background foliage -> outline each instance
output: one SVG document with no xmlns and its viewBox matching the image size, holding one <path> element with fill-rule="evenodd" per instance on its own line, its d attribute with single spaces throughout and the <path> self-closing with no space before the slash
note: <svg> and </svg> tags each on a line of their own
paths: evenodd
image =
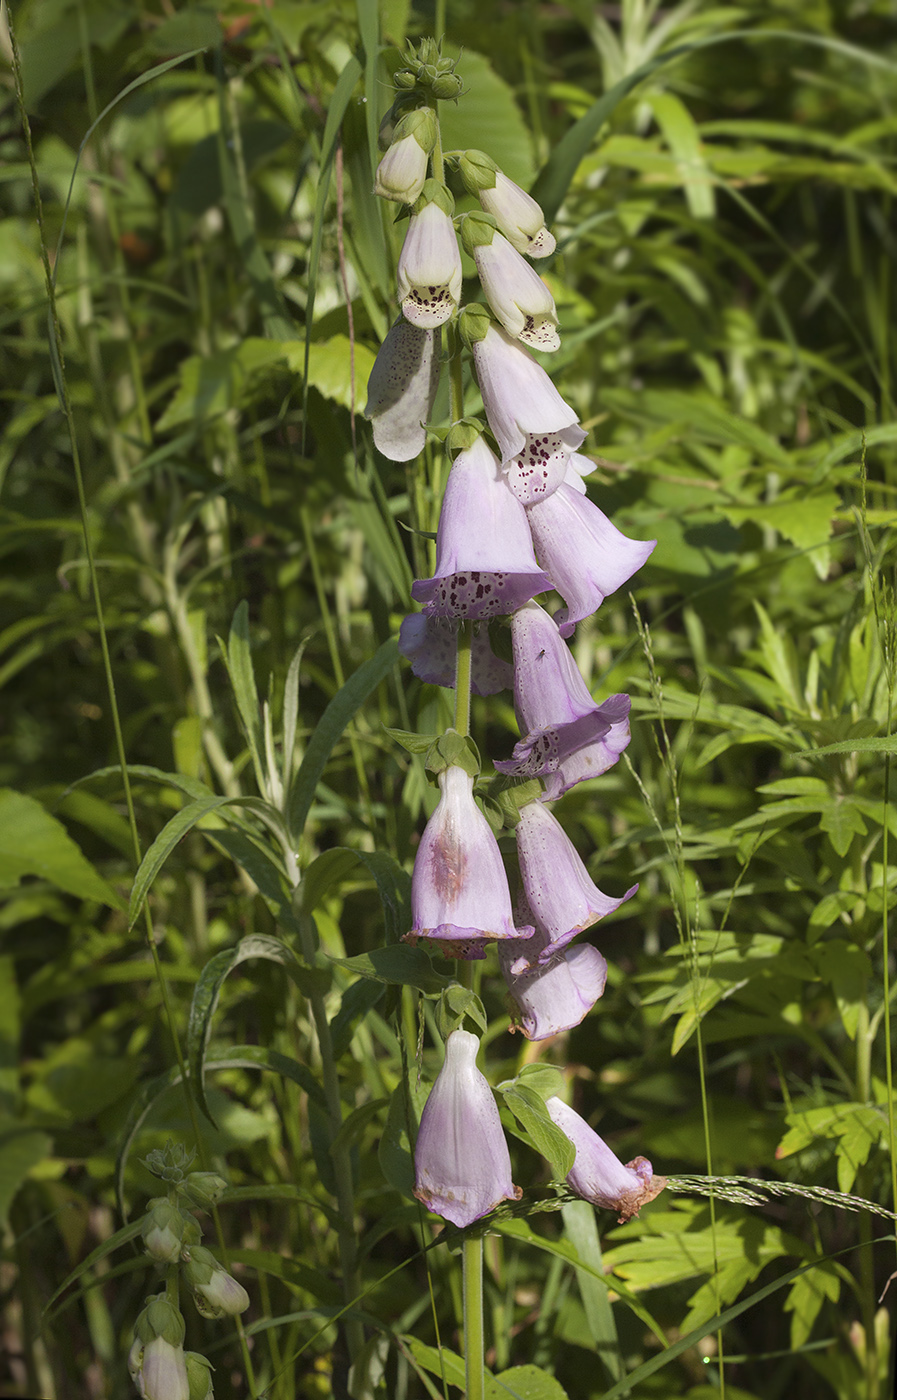
<svg viewBox="0 0 897 1400">
<path fill-rule="evenodd" d="M 892 1326 L 876 1301 L 895 1261 L 889 1220 L 790 1193 L 762 1206 L 689 1192 L 682 1175 L 745 1175 L 894 1204 L 887 906 L 896 877 L 889 762 L 894 670 L 894 231 L 897 39 L 890 0 L 600 5 L 451 0 L 445 9 L 398 0 L 205 7 L 103 0 L 22 0 L 13 9 L 64 356 L 64 372 L 136 812 L 151 921 L 128 923 L 135 864 L 79 510 L 71 434 L 57 394 L 31 171 L 4 37 L 0 357 L 6 425 L 1 451 L 0 774 L 0 1194 L 6 1395 L 122 1396 L 132 1322 L 152 1284 L 142 1257 L 104 1245 L 155 1188 L 139 1158 L 171 1136 L 192 1144 L 233 1183 L 220 1212 L 227 1255 L 251 1293 L 252 1391 L 235 1335 L 193 1317 L 188 1341 L 215 1362 L 217 1396 L 331 1394 L 339 1267 L 308 987 L 283 974 L 298 935 L 277 841 L 250 800 L 292 784 L 295 847 L 327 955 L 357 959 L 401 935 L 406 876 L 434 790 L 383 726 L 432 732 L 448 718 L 444 697 L 413 679 L 389 644 L 427 562 L 445 468 L 436 443 L 408 470 L 375 457 L 360 411 L 373 355 L 394 313 L 393 270 L 403 231 L 370 195 L 372 155 L 401 41 L 443 28 L 470 91 L 446 117 L 446 144 L 484 146 L 558 216 L 559 255 L 548 273 L 566 335 L 551 367 L 602 460 L 589 494 L 631 535 L 660 541 L 631 599 L 621 593 L 578 630 L 573 650 L 594 692 L 630 691 L 636 717 L 627 763 L 564 798 L 564 822 L 603 888 L 640 894 L 592 935 L 612 969 L 604 1000 L 563 1045 L 530 1046 L 511 1036 L 493 964 L 486 964 L 490 1072 L 496 1082 L 538 1055 L 571 1068 L 579 1104 L 624 1159 L 642 1151 L 679 1182 L 625 1227 L 579 1203 L 533 1214 L 549 1168 L 521 1143 L 511 1143 L 530 1213 L 502 1220 L 486 1246 L 491 1369 L 542 1366 L 574 1397 L 625 1394 L 622 1378 L 696 1328 L 704 1334 L 631 1384 L 636 1397 L 887 1395 Z M 417 1091 L 418 992 L 388 987 L 342 962 L 323 992 L 340 1061 L 373 1380 L 398 1397 L 440 1393 L 439 1345 L 458 1350 L 456 1260 L 410 1205 L 403 1103 Z M 508 696 L 474 706 L 474 734 L 484 753 L 506 755 L 517 733 Z M 188 1118 L 164 1001 L 195 1067 L 205 1058 L 209 1120 Z M 555 1397 L 561 1391 L 515 1371 L 495 1393 Z M 424 1078 L 441 1062 L 425 999 Z M 97 1249 L 97 1259 L 44 1311 L 65 1277 Z M 719 1312 L 773 1287 L 716 1332 Z M 372 668 L 328 711 L 342 684 L 367 662 Z"/>
</svg>

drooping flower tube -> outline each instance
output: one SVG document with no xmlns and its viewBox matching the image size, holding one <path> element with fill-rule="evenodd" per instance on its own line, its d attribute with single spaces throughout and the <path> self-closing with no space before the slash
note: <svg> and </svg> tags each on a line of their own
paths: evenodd
<svg viewBox="0 0 897 1400">
<path fill-rule="evenodd" d="M 398 296 L 405 319 L 420 327 L 431 330 L 450 319 L 459 303 L 462 283 L 462 264 L 452 217 L 454 203 L 447 188 L 434 179 L 428 179 L 414 207 L 399 259 L 397 272 Z"/>
<path fill-rule="evenodd" d="M 606 984 L 607 964 L 601 953 L 587 942 L 551 954 L 543 965 L 539 965 L 539 957 L 548 947 L 550 938 L 523 899 L 515 904 L 515 919 L 536 925 L 536 932 L 532 939 L 498 944 L 498 960 L 509 994 L 508 999 L 515 1025 L 530 1040 L 543 1040 L 576 1026 L 581 1022 L 602 995 Z"/>
<path fill-rule="evenodd" d="M 422 108 L 407 113 L 398 120 L 393 131 L 391 144 L 380 162 L 375 177 L 374 194 L 398 203 L 413 204 L 420 195 L 427 176 L 428 158 L 434 147 L 437 133 L 435 116 L 430 108 Z"/>
<path fill-rule="evenodd" d="M 491 321 L 485 308 L 474 305 L 465 307 L 460 320 L 461 332 L 472 353 L 489 426 L 497 441 L 510 488 L 523 504 L 531 504 L 551 494 L 563 481 L 571 454 L 581 445 L 586 435 L 574 411 L 563 399 L 547 374 L 518 342 Z"/>
<path fill-rule="evenodd" d="M 580 781 L 600 775 L 614 764 L 629 742 L 629 697 L 623 694 L 612 695 L 599 706 L 592 698 L 553 618 L 532 601 L 514 613 L 511 624 L 514 665 L 515 708 L 523 737 L 514 747 L 512 759 L 494 762 L 497 771 L 522 777 L 542 777 L 545 783 L 544 800 L 554 800 Z"/>
<path fill-rule="evenodd" d="M 430 417 L 439 383 L 439 349 L 435 333 L 411 324 L 400 315 L 390 329 L 380 347 L 368 383 L 368 399 L 363 415 L 372 422 L 374 442 L 379 451 L 392 461 L 409 461 L 422 451 L 426 441 L 425 424 Z"/>
<path fill-rule="evenodd" d="M 666 1186 L 666 1178 L 654 1175 L 652 1164 L 641 1155 L 624 1165 L 604 1142 L 575 1111 L 556 1096 L 548 1099 L 546 1105 L 551 1119 L 568 1137 L 576 1149 L 574 1165 L 566 1179 L 572 1190 L 578 1195 L 596 1205 L 617 1211 L 619 1223 L 625 1223 L 638 1214 L 641 1207 L 656 1197 Z"/>
<path fill-rule="evenodd" d="M 399 635 L 399 651 L 410 660 L 414 674 L 428 683 L 454 689 L 456 676 L 458 623 L 456 619 L 433 616 L 422 612 L 406 616 L 401 625 Z M 475 625 L 471 645 L 471 687 L 474 694 L 485 696 L 513 686 L 513 667 L 493 653 L 489 640 L 488 628 L 484 625 Z"/>
<path fill-rule="evenodd" d="M 656 540 L 644 542 L 631 540 L 615 527 L 599 508 L 565 481 L 548 497 L 529 507 L 527 512 L 537 557 L 567 605 L 556 618 L 562 637 L 569 637 L 578 622 L 594 613 L 607 595 L 613 593 L 643 565 L 656 545 Z"/>
<path fill-rule="evenodd" d="M 503 174 L 492 159 L 482 151 L 470 149 L 464 152 L 459 161 L 459 170 L 468 192 L 479 198 L 482 208 L 494 217 L 500 230 L 516 250 L 533 258 L 547 257 L 556 250 L 556 240 L 547 228 L 543 212 L 536 200 Z"/>
<path fill-rule="evenodd" d="M 515 611 L 522 603 L 550 586 L 548 578 L 535 561 L 525 510 L 508 489 L 498 463 L 481 436 L 472 447 L 458 454 L 451 468 L 442 505 L 437 534 L 437 560 L 434 578 L 414 582 L 411 595 L 430 615 L 480 620 Z"/>
<path fill-rule="evenodd" d="M 553 297 L 543 280 L 523 257 L 497 229 L 492 219 L 485 215 L 474 213 L 465 216 L 461 225 L 461 233 L 465 248 L 474 261 L 487 300 L 494 314 L 509 335 L 541 351 L 554 351 L 560 347 L 557 312 Z"/>
<path fill-rule="evenodd" d="M 440 1216 L 462 1228 L 485 1215 L 504 1199 L 518 1200 L 523 1192 L 512 1182 L 510 1158 L 497 1107 L 490 1085 L 476 1066 L 479 1038 L 459 1028 L 447 1037 L 444 1063 L 423 1109 L 415 1150 L 415 1197 Z"/>
<path fill-rule="evenodd" d="M 134 1339 L 128 1356 L 128 1369 L 142 1400 L 189 1400 L 189 1387 L 183 1343 L 185 1334 L 185 1323 L 180 1311 L 163 1293 L 149 1298 L 134 1327 Z"/>
<path fill-rule="evenodd" d="M 517 848 L 522 880 L 528 904 L 534 915 L 539 928 L 547 934 L 547 942 L 537 954 L 538 965 L 544 965 L 581 932 L 618 908 L 636 892 L 638 885 L 633 886 L 616 900 L 600 891 L 591 879 L 575 847 L 559 822 L 542 802 L 534 801 L 521 807 L 516 832 Z"/>
<path fill-rule="evenodd" d="M 473 798 L 473 779 L 461 766 L 451 765 L 438 775 L 441 798 L 425 828 L 414 862 L 411 892 L 413 927 L 403 940 L 415 944 L 423 938 L 446 957 L 470 960 L 484 958 L 487 944 L 502 939 L 518 939 L 532 935 L 533 929 L 515 929 L 506 874 L 494 833 Z"/>
</svg>

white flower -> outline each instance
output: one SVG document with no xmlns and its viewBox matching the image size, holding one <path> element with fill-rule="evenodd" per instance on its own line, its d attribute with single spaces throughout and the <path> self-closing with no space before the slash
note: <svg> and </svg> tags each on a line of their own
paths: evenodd
<svg viewBox="0 0 897 1400">
<path fill-rule="evenodd" d="M 462 265 L 450 209 L 445 208 L 452 197 L 435 180 L 428 180 L 413 212 L 398 263 L 398 296 L 406 319 L 420 328 L 433 329 L 451 318 L 459 303 L 462 283 Z"/>
<path fill-rule="evenodd" d="M 559 348 L 560 340 L 557 331 L 558 318 L 553 297 L 542 279 L 505 237 L 480 215 L 473 214 L 466 217 L 462 226 L 462 233 L 467 251 L 473 258 L 488 302 L 493 312 L 508 334 L 540 350 L 553 351 Z"/>
<path fill-rule="evenodd" d="M 509 487 L 524 505 L 533 504 L 552 494 L 563 481 L 570 456 L 581 444 L 586 436 L 573 409 L 565 402 L 547 374 L 520 344 L 496 326 L 490 325 L 481 339 L 472 341 L 471 345 L 477 377 L 489 425 L 498 443 Z"/>
<path fill-rule="evenodd" d="M 470 150 L 464 153 L 459 162 L 459 171 L 469 192 L 479 198 L 482 208 L 496 219 L 497 226 L 517 251 L 534 258 L 549 256 L 556 249 L 556 240 L 546 227 L 543 211 L 535 200 L 499 170 L 492 159 L 480 151 Z"/>
<path fill-rule="evenodd" d="M 393 461 L 409 461 L 422 451 L 426 441 L 425 423 L 429 419 L 439 382 L 440 363 L 434 331 L 414 326 L 401 315 L 390 329 L 377 355 L 368 383 L 368 399 L 363 415 L 371 420 L 375 445 L 383 455 Z"/>
<path fill-rule="evenodd" d="M 158 1336 L 145 1346 L 138 1388 L 141 1395 L 146 1400 L 189 1400 L 189 1386 L 183 1345 L 172 1345 L 162 1336 Z"/>
</svg>

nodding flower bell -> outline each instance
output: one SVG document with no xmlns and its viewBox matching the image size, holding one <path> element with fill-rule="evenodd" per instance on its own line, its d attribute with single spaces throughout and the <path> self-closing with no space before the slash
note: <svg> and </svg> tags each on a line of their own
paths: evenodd
<svg viewBox="0 0 897 1400">
<path fill-rule="evenodd" d="M 511 1029 L 519 1028 L 527 1039 L 536 1041 L 546 1039 L 574 1027 L 580 1023 L 603 994 L 606 982 L 607 964 L 601 953 L 590 944 L 584 943 L 549 954 L 548 960 L 540 967 L 538 958 L 549 947 L 550 937 L 523 900 L 515 906 L 515 917 L 536 924 L 536 933 L 531 940 L 498 944 L 498 960 L 509 994 L 508 1001 L 515 1024 Z"/>
<path fill-rule="evenodd" d="M 214 1318 L 243 1313 L 250 1305 L 249 1295 L 239 1282 L 224 1269 L 207 1248 L 198 1245 L 189 1247 L 184 1254 L 186 1280 L 193 1293 L 197 1309 L 203 1317 Z"/>
<path fill-rule="evenodd" d="M 469 193 L 479 198 L 482 208 L 495 218 L 498 227 L 516 250 L 533 258 L 547 257 L 555 251 L 556 241 L 546 226 L 543 212 L 538 202 L 502 173 L 490 156 L 479 150 L 466 150 L 459 159 L 459 171 Z"/>
<path fill-rule="evenodd" d="M 432 615 L 480 620 L 511 612 L 551 584 L 535 560 L 525 510 L 508 489 L 498 463 L 481 436 L 473 446 L 457 455 L 449 475 L 438 524 L 436 573 L 432 579 L 414 581 L 411 594 Z"/>
<path fill-rule="evenodd" d="M 435 332 L 411 324 L 400 315 L 390 329 L 380 347 L 368 383 L 368 399 L 363 415 L 371 421 L 375 445 L 384 456 L 393 461 L 408 461 L 420 454 L 426 442 L 425 424 L 430 417 L 439 383 L 440 364 Z"/>
<path fill-rule="evenodd" d="M 399 259 L 397 272 L 398 296 L 405 319 L 426 330 L 438 327 L 451 318 L 459 303 L 462 284 L 462 264 L 452 217 L 454 202 L 446 187 L 432 178 L 427 180 L 413 210 Z"/>
<path fill-rule="evenodd" d="M 433 944 L 444 956 L 469 960 L 484 958 L 488 942 L 532 936 L 533 928 L 523 931 L 514 927 L 508 884 L 496 837 L 473 799 L 473 778 L 461 766 L 451 765 L 437 775 L 442 796 L 425 829 L 414 861 L 411 892 L 413 927 L 403 940 L 413 944 L 422 938 Z"/>
<path fill-rule="evenodd" d="M 537 557 L 567 605 L 555 618 L 562 637 L 569 637 L 578 622 L 594 613 L 607 595 L 613 593 L 643 565 L 656 545 L 656 541 L 641 542 L 629 539 L 590 501 L 566 480 L 548 497 L 528 507 L 527 512 Z"/>
<path fill-rule="evenodd" d="M 517 848 L 522 880 L 527 900 L 540 930 L 544 930 L 549 939 L 536 955 L 539 965 L 544 965 L 581 932 L 618 908 L 636 892 L 638 885 L 631 887 L 622 897 L 615 899 L 601 892 L 591 879 L 574 845 L 552 813 L 538 800 L 521 807 L 516 832 Z"/>
<path fill-rule="evenodd" d="M 426 683 L 454 689 L 456 678 L 458 623 L 456 619 L 435 616 L 417 612 L 406 617 L 401 624 L 399 635 L 399 650 L 411 663 L 413 673 Z M 488 628 L 484 625 L 475 625 L 471 643 L 471 687 L 474 694 L 485 696 L 513 686 L 513 666 L 495 655 L 490 646 Z"/>
<path fill-rule="evenodd" d="M 413 204 L 420 195 L 427 177 L 428 158 L 435 145 L 437 132 L 435 115 L 430 108 L 421 108 L 404 114 L 395 125 L 392 142 L 380 162 L 375 177 L 374 194 L 398 203 Z"/>
<path fill-rule="evenodd" d="M 474 261 L 489 306 L 507 333 L 538 350 L 550 352 L 560 348 L 557 312 L 553 297 L 543 280 L 495 226 L 495 221 L 485 214 L 473 213 L 465 216 L 461 225 L 461 233 L 465 248 Z"/>
<path fill-rule="evenodd" d="M 135 1324 L 134 1339 L 128 1358 L 128 1368 L 142 1400 L 189 1400 L 189 1387 L 183 1343 L 185 1332 L 184 1320 L 178 1308 L 166 1298 L 163 1293 L 149 1298 Z"/>
<path fill-rule="evenodd" d="M 445 1060 L 424 1107 L 415 1148 L 415 1197 L 436 1213 L 461 1228 L 484 1216 L 503 1200 L 518 1200 L 523 1192 L 512 1182 L 510 1158 L 497 1107 L 490 1085 L 476 1066 L 479 1038 L 459 1028 L 448 1036 L 445 1046 Z"/>
<path fill-rule="evenodd" d="M 614 764 L 629 742 L 629 696 L 615 694 L 599 705 L 592 699 L 573 658 L 552 618 L 532 600 L 514 613 L 511 624 L 515 683 L 515 708 L 523 737 L 515 746 L 512 758 L 493 764 L 498 771 L 517 776 L 544 778 L 546 800 L 554 800 L 580 781 L 600 775 Z"/>
<path fill-rule="evenodd" d="M 461 332 L 472 353 L 487 420 L 499 446 L 502 464 L 511 490 L 525 506 L 545 498 L 562 483 L 571 454 L 581 445 L 586 435 L 573 409 L 565 402 L 544 370 L 517 341 L 492 322 L 485 308 L 475 305 L 465 307 L 460 320 Z"/>
<path fill-rule="evenodd" d="M 575 1164 L 565 1179 L 575 1193 L 595 1205 L 617 1211 L 619 1223 L 625 1223 L 638 1214 L 641 1207 L 656 1197 L 666 1186 L 666 1178 L 654 1175 L 652 1164 L 645 1157 L 637 1157 L 627 1164 L 622 1164 L 613 1152 L 576 1112 L 556 1096 L 548 1099 L 546 1105 L 552 1121 L 565 1133 L 576 1149 Z"/>
</svg>

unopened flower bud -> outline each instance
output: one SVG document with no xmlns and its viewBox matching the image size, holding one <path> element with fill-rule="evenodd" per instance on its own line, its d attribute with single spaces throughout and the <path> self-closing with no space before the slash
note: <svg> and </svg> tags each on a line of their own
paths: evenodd
<svg viewBox="0 0 897 1400">
<path fill-rule="evenodd" d="M 185 1322 L 178 1308 L 168 1300 L 164 1292 L 148 1298 L 146 1306 L 139 1316 L 135 1324 L 135 1335 L 146 1348 L 156 1339 L 162 1338 L 173 1346 L 181 1346 L 185 1335 Z"/>
<path fill-rule="evenodd" d="M 375 177 L 374 194 L 401 203 L 413 204 L 420 194 L 427 176 L 427 159 L 434 147 L 437 133 L 435 115 L 431 109 L 423 108 L 408 113 L 397 122 L 393 142 L 380 163 Z"/>
<path fill-rule="evenodd" d="M 212 1377 L 211 1373 L 213 1368 L 205 1356 L 194 1352 L 187 1352 L 185 1356 L 186 1368 L 189 1387 L 189 1400 L 214 1400 Z"/>
<path fill-rule="evenodd" d="M 474 345 L 484 340 L 494 323 L 486 307 L 476 303 L 471 303 L 463 308 L 458 321 L 459 330 L 465 345 L 471 351 Z"/>
<path fill-rule="evenodd" d="M 247 1292 L 218 1262 L 209 1250 L 201 1246 L 196 1246 L 185 1252 L 185 1274 L 187 1282 L 193 1292 L 198 1311 L 205 1317 L 212 1318 L 242 1313 L 249 1305 L 250 1300 Z"/>
<path fill-rule="evenodd" d="M 431 84 L 431 90 L 435 98 L 442 100 L 453 100 L 460 96 L 463 86 L 462 80 L 454 72 L 446 72 L 438 75 Z"/>
<path fill-rule="evenodd" d="M 179 1187 L 179 1192 L 186 1196 L 197 1207 L 207 1208 L 216 1203 L 227 1188 L 228 1182 L 215 1172 L 192 1172 Z"/>
<path fill-rule="evenodd" d="M 400 90 L 410 90 L 415 86 L 416 80 L 415 74 L 406 69 L 397 71 L 393 79 L 394 85 Z"/>
<path fill-rule="evenodd" d="M 189 1223 L 186 1216 L 168 1201 L 163 1199 L 154 1203 L 144 1219 L 141 1233 L 147 1253 L 156 1261 L 162 1263 L 176 1262 L 180 1255 L 185 1229 Z"/>
</svg>

